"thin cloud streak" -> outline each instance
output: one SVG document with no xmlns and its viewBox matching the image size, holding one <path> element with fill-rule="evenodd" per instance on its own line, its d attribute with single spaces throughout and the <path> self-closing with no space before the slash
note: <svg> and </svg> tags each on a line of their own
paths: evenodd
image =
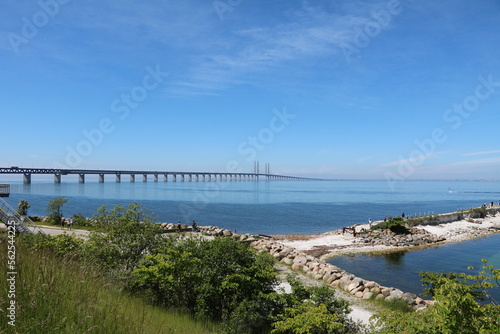
<svg viewBox="0 0 500 334">
<path fill-rule="evenodd" d="M 495 154 L 500 153 L 500 150 L 496 150 L 492 151 L 486 151 L 474 152 L 462 154 L 465 156 L 471 156 L 482 155 Z"/>
</svg>

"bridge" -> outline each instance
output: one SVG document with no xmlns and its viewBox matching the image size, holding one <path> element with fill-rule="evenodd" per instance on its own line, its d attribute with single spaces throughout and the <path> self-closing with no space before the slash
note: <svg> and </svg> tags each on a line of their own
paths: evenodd
<svg viewBox="0 0 500 334">
<path fill-rule="evenodd" d="M 261 174 L 258 170 L 258 163 L 253 173 L 235 172 L 195 172 L 167 171 L 152 171 L 138 170 L 134 171 L 118 170 L 65 169 L 49 168 L 34 168 L 8 167 L 0 168 L 0 174 L 22 174 L 24 177 L 24 183 L 27 184 L 31 183 L 32 174 L 54 174 L 54 183 L 61 183 L 62 175 L 78 175 L 79 183 L 85 183 L 85 179 L 86 175 L 98 175 L 98 182 L 103 183 L 106 175 L 110 175 L 114 176 L 117 183 L 121 183 L 122 175 L 130 175 L 130 182 L 135 182 L 136 175 L 142 175 L 142 181 L 147 182 L 149 176 L 152 176 L 154 182 L 158 182 L 161 175 L 164 182 L 170 181 L 175 182 L 179 180 L 182 182 L 186 181 L 258 181 L 259 179 L 272 180 L 287 180 L 291 181 L 320 180 L 318 179 L 290 176 L 273 174 L 269 173 L 269 165 L 266 163 L 266 172 Z"/>
</svg>

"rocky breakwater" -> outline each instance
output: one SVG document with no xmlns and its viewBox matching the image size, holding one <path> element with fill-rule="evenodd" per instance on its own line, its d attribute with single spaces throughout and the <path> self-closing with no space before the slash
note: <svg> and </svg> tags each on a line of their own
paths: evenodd
<svg viewBox="0 0 500 334">
<path fill-rule="evenodd" d="M 322 261 L 315 257 L 306 253 L 284 245 L 273 240 L 264 240 L 260 239 L 251 242 L 251 246 L 259 251 L 269 252 L 276 260 L 291 266 L 292 270 L 301 271 L 309 277 L 345 291 L 356 297 L 364 299 L 373 299 L 389 301 L 398 299 L 403 300 L 416 309 L 424 308 L 433 301 L 424 300 L 413 293 L 404 292 L 396 288 L 383 286 L 373 281 L 369 281 L 355 276 L 336 266 Z"/>
<path fill-rule="evenodd" d="M 359 234 L 358 243 L 366 245 L 381 245 L 395 247 L 408 247 L 421 246 L 438 243 L 446 240 L 446 238 L 431 233 L 425 230 L 417 228 L 408 228 L 406 233 L 394 233 L 388 229 L 369 231 Z"/>
</svg>

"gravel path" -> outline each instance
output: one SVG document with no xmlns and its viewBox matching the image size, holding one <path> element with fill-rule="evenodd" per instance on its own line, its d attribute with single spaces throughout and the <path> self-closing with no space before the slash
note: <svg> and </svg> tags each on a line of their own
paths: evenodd
<svg viewBox="0 0 500 334">
<path fill-rule="evenodd" d="M 334 289 L 336 297 L 346 300 L 349 302 L 352 312 L 348 315 L 354 322 L 359 322 L 364 325 L 371 325 L 370 319 L 377 311 L 375 305 L 364 300 L 354 297 L 348 293 L 338 289 Z M 276 263 L 275 268 L 280 272 L 279 277 L 282 281 L 278 288 L 283 288 L 286 293 L 291 293 L 291 286 L 285 281 L 287 276 L 290 274 L 297 278 L 306 286 L 319 286 L 325 283 L 321 281 L 315 280 L 304 275 L 299 272 L 294 271 L 287 265 L 280 263 Z"/>
</svg>

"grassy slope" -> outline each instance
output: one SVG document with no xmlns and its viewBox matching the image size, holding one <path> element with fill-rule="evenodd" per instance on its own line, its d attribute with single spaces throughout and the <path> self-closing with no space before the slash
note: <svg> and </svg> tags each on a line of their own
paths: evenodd
<svg viewBox="0 0 500 334">
<path fill-rule="evenodd" d="M 58 333 L 62 334 L 91 333 L 187 333 L 191 334 L 215 332 L 211 325 L 194 322 L 189 316 L 151 306 L 140 300 L 129 295 L 110 284 L 106 284 L 102 275 L 73 261 L 62 260 L 44 252 L 35 252 L 26 250 L 18 243 L 16 244 L 17 258 L 16 301 L 18 308 L 16 312 L 16 327 L 8 326 L 5 312 L 8 306 L 6 273 L 7 271 L 6 244 L 3 239 L 0 243 L 0 310 L 2 314 L 0 324 L 0 333 Z"/>
</svg>

